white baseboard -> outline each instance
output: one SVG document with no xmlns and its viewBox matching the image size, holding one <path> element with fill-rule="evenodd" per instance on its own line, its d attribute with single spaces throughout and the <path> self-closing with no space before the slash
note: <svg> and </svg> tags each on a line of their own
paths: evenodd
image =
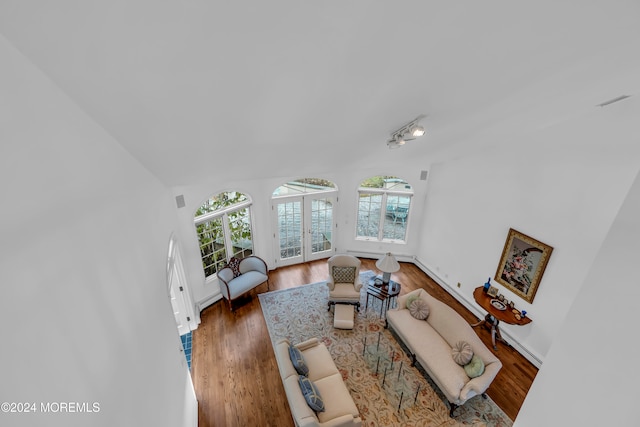
<svg viewBox="0 0 640 427">
<path fill-rule="evenodd" d="M 469 301 L 466 297 L 458 293 L 435 272 L 423 263 L 418 258 L 414 258 L 414 264 L 418 267 L 458 301 L 462 304 L 479 319 L 484 319 L 485 314 L 477 308 L 474 302 Z M 504 329 L 501 328 L 500 331 L 503 338 L 537 368 L 541 368 L 543 362 L 542 358 L 530 349 L 520 343 Z"/>
<path fill-rule="evenodd" d="M 388 252 L 386 251 L 379 252 L 367 251 L 347 250 L 346 252 L 347 254 L 362 258 L 368 258 L 370 259 L 381 258 Z M 393 254 L 396 259 L 401 262 L 415 262 L 415 256 L 408 254 L 402 254 L 394 252 Z"/>
<path fill-rule="evenodd" d="M 198 312 L 201 312 L 206 308 L 216 302 L 222 299 L 222 295 L 219 291 L 202 299 L 196 302 L 196 306 L 198 310 Z"/>
</svg>

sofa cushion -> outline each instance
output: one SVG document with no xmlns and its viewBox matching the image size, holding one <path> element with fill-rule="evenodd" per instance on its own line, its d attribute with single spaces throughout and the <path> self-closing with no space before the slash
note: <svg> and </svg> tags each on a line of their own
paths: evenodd
<svg viewBox="0 0 640 427">
<path fill-rule="evenodd" d="M 306 377 L 307 376 L 300 375 L 298 379 L 299 385 L 305 399 L 310 408 L 317 412 L 323 412 L 325 409 L 323 400 L 318 389 L 313 382 Z"/>
<path fill-rule="evenodd" d="M 321 423 L 328 423 L 337 418 L 349 415 L 354 419 L 359 417 L 359 412 L 349 391 L 349 390 L 344 382 L 340 373 L 339 373 L 320 379 L 314 382 L 320 393 L 323 398 L 325 410 L 316 414 Z"/>
<path fill-rule="evenodd" d="M 429 306 L 423 299 L 417 298 L 410 303 L 408 308 L 411 316 L 419 320 L 424 320 L 428 317 L 429 313 Z"/>
<path fill-rule="evenodd" d="M 463 366 L 469 363 L 473 357 L 474 354 L 471 345 L 465 341 L 458 341 L 452 348 L 452 356 L 455 362 L 460 365 Z"/>
<path fill-rule="evenodd" d="M 476 355 L 474 355 L 469 363 L 464 366 L 464 369 L 466 373 L 470 378 L 474 378 L 479 376 L 483 374 L 485 368 L 484 363 L 481 358 Z"/>
<path fill-rule="evenodd" d="M 354 283 L 356 275 L 356 267 L 345 267 L 333 266 L 332 271 L 332 275 L 334 283 Z"/>
<path fill-rule="evenodd" d="M 233 279 L 230 284 L 231 298 L 234 299 L 257 286 L 256 284 L 260 284 L 266 282 L 268 278 L 267 276 L 257 271 L 249 271 Z"/>
<path fill-rule="evenodd" d="M 305 362 L 304 358 L 301 351 L 296 347 L 289 345 L 289 356 L 293 365 L 296 370 L 298 374 L 306 376 L 309 372 L 309 369 Z"/>
<path fill-rule="evenodd" d="M 317 382 L 319 379 L 339 373 L 331 355 L 325 345 L 321 344 L 303 350 L 302 352 L 306 363 L 309 368 L 309 372 L 307 376 L 312 381 Z"/>
</svg>

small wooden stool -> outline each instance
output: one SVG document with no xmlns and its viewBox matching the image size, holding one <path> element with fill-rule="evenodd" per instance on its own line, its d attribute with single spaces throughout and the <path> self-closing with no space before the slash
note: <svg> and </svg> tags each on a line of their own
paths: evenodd
<svg viewBox="0 0 640 427">
<path fill-rule="evenodd" d="M 340 303 L 334 305 L 334 328 L 343 329 L 353 329 L 354 323 L 354 309 L 353 305 L 349 304 L 338 304 Z"/>
</svg>

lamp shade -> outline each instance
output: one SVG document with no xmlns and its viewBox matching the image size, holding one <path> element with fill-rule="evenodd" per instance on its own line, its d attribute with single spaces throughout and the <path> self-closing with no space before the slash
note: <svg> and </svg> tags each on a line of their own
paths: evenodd
<svg viewBox="0 0 640 427">
<path fill-rule="evenodd" d="M 390 273 L 397 272 L 400 268 L 399 264 L 391 253 L 387 253 L 384 257 L 376 262 L 376 267 L 380 270 L 385 273 Z"/>
<path fill-rule="evenodd" d="M 391 273 L 398 271 L 400 268 L 400 266 L 393 255 L 389 252 L 381 259 L 376 262 L 376 267 L 384 273 L 382 279 L 383 285 L 385 286 L 389 285 Z"/>
</svg>

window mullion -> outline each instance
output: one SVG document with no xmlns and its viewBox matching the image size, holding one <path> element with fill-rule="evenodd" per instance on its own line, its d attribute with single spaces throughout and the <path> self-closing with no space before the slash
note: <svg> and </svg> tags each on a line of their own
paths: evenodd
<svg viewBox="0 0 640 427">
<path fill-rule="evenodd" d="M 223 231 L 224 235 L 225 249 L 227 261 L 229 261 L 232 256 L 234 256 L 233 249 L 233 245 L 231 237 L 230 219 L 228 213 L 226 212 L 222 214 Z"/>
<path fill-rule="evenodd" d="M 386 214 L 387 198 L 387 193 L 383 193 L 382 196 L 380 211 L 380 215 L 378 231 L 378 241 L 382 241 L 384 238 L 384 230 Z"/>
<path fill-rule="evenodd" d="M 235 204 L 231 206 L 221 209 L 216 210 L 205 214 L 195 218 L 194 222 L 197 226 L 199 224 L 221 216 L 231 212 L 240 210 L 244 208 L 252 205 L 252 200 L 248 200 L 241 203 Z"/>
</svg>

